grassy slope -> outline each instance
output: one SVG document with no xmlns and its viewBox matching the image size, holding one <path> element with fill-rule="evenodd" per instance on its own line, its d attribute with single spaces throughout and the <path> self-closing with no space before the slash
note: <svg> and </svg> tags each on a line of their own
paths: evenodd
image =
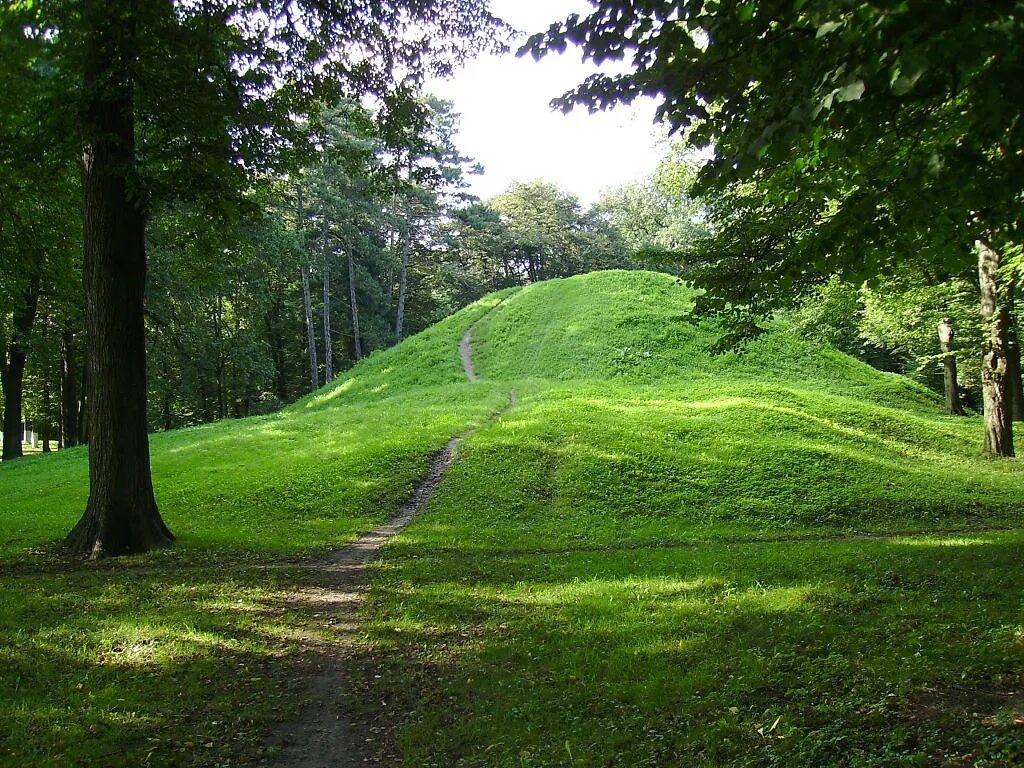
<svg viewBox="0 0 1024 768">
<path fill-rule="evenodd" d="M 106 569 L 54 562 L 46 546 L 72 523 L 83 503 L 85 462 L 81 451 L 0 468 L 0 549 L 7 572 L 0 590 L 0 757 L 27 765 L 86 758 L 125 765 L 207 763 L 250 755 L 270 706 L 289 707 L 281 682 L 299 656 L 296 636 L 323 628 L 281 599 L 297 578 L 286 570 L 256 571 L 246 563 L 336 544 L 383 517 L 410 488 L 432 448 L 496 408 L 510 386 L 520 391 L 520 406 L 467 441 L 428 513 L 390 546 L 380 565 L 367 615 L 376 651 L 394 654 L 383 676 L 352 683 L 409 711 L 398 739 L 406 765 L 889 765 L 970 751 L 991 766 L 1019 740 L 1012 723 L 1024 652 L 1018 580 L 1022 535 L 1012 532 L 846 541 L 762 541 L 873 530 L 1019 527 L 1023 475 L 1016 463 L 980 460 L 978 419 L 947 419 L 923 389 L 777 331 L 741 357 L 710 358 L 702 351 L 711 335 L 684 322 L 690 294 L 668 277 L 643 273 L 602 273 L 526 287 L 479 323 L 473 339 L 480 385 L 464 384 L 454 347 L 465 328 L 503 297 L 491 297 L 397 348 L 373 357 L 331 388 L 276 416 L 154 437 L 154 468 L 161 507 L 182 540 L 174 550 Z M 129 580 L 123 568 L 146 569 Z M 26 575 L 44 565 L 51 575 Z"/>
<path fill-rule="evenodd" d="M 468 444 L 428 512 L 388 548 L 369 611 L 379 647 L 393 651 L 393 675 L 383 689 L 397 695 L 416 679 L 409 719 L 398 735 L 405 765 L 543 766 L 848 765 L 949 764 L 1010 765 L 1023 758 L 1017 717 L 1022 716 L 1024 633 L 1018 578 L 1024 534 L 1011 532 L 842 540 L 852 530 L 895 531 L 1019 527 L 1023 474 L 1019 464 L 979 458 L 980 420 L 946 418 L 930 394 L 898 377 L 883 375 L 842 355 L 805 345 L 780 331 L 740 357 L 710 359 L 701 351 L 709 335 L 682 322 L 690 294 L 667 277 L 633 273 L 602 273 L 528 287 L 483 321 L 475 334 L 478 372 L 520 389 L 521 405 Z"/>
<path fill-rule="evenodd" d="M 380 521 L 411 491 L 432 453 L 456 433 L 484 420 L 507 396 L 497 386 L 467 384 L 454 350 L 465 328 L 500 300 L 492 295 L 397 348 L 372 356 L 328 388 L 273 416 L 228 422 L 152 436 L 153 471 L 159 505 L 178 541 L 174 549 L 112 563 L 76 564 L 61 561 L 54 546 L 80 516 L 87 496 L 87 455 L 83 448 L 0 466 L 0 759 L 0 764 L 176 765 L 185 762 L 214 763 L 221 757 L 255 752 L 262 721 L 288 702 L 277 697 L 301 651 L 298 635 L 322 631 L 321 623 L 294 611 L 284 598 L 297 577 L 286 569 L 258 570 L 250 565 L 338 545 Z"/>
</svg>

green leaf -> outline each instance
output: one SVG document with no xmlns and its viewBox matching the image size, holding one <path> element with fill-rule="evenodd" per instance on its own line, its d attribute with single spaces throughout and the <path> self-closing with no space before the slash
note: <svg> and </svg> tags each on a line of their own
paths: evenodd
<svg viewBox="0 0 1024 768">
<path fill-rule="evenodd" d="M 859 79 L 839 89 L 836 94 L 836 98 L 841 102 L 855 101 L 860 99 L 865 90 L 865 85 L 863 81 Z"/>
<path fill-rule="evenodd" d="M 841 26 L 842 26 L 842 22 L 833 21 L 829 21 L 820 25 L 816 34 L 816 38 L 822 38 Z"/>
</svg>

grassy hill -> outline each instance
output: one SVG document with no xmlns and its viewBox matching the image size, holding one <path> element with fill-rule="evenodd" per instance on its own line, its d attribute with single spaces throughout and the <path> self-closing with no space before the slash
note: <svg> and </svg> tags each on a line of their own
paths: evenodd
<svg viewBox="0 0 1024 768">
<path fill-rule="evenodd" d="M 302 660 L 305 636 L 325 637 L 323 625 L 285 598 L 303 577 L 286 564 L 301 555 L 341 544 L 389 515 L 450 436 L 485 422 L 514 387 L 520 404 L 468 440 L 426 513 L 388 546 L 376 569 L 361 647 L 384 664 L 354 671 L 353 686 L 405 713 L 391 739 L 403 765 L 965 765 L 1012 765 L 1019 761 L 1024 621 L 1019 589 L 1024 472 L 1018 463 L 980 458 L 980 419 L 946 417 L 929 391 L 776 328 L 741 355 L 708 356 L 713 330 L 689 323 L 692 292 L 666 275 L 604 271 L 490 296 L 395 348 L 373 355 L 328 387 L 276 415 L 153 436 L 153 464 L 158 503 L 180 542 L 172 550 L 110 564 L 67 564 L 53 549 L 85 505 L 86 454 L 80 449 L 0 466 L 0 758 L 27 765 L 80 761 L 130 765 L 214 764 L 255 759 L 263 725 L 295 705 L 289 674 Z M 455 348 L 473 322 L 474 362 L 483 382 L 466 382 Z"/>
</svg>

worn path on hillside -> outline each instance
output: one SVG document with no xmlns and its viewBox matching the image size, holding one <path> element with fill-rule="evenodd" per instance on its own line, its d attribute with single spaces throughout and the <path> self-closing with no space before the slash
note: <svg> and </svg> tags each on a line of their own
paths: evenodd
<svg viewBox="0 0 1024 768">
<path fill-rule="evenodd" d="M 473 429 L 451 439 L 442 451 L 431 458 L 427 472 L 411 498 L 402 505 L 391 518 L 351 543 L 308 565 L 313 582 L 288 598 L 291 602 L 305 606 L 325 620 L 330 640 L 314 637 L 304 638 L 316 650 L 317 658 L 304 683 L 308 691 L 306 704 L 296 721 L 281 724 L 265 745 L 276 753 L 273 763 L 284 768 L 344 768 L 379 763 L 380 757 L 375 738 L 388 729 L 390 712 L 382 711 L 369 723 L 360 722 L 350 702 L 360 694 L 346 690 L 347 672 L 353 662 L 351 646 L 344 640 L 359 629 L 359 608 L 364 598 L 368 577 L 368 566 L 386 541 L 401 531 L 423 510 L 434 494 L 455 458 L 458 445 L 477 430 Z M 459 352 L 467 378 L 473 382 L 480 381 L 472 362 L 471 335 L 478 321 L 469 327 L 460 341 Z M 516 393 L 511 391 L 506 405 L 489 418 L 495 420 L 516 403 Z"/>
</svg>

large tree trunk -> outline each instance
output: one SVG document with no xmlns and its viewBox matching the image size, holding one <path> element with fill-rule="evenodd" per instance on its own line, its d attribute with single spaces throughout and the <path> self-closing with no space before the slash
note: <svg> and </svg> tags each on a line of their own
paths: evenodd
<svg viewBox="0 0 1024 768">
<path fill-rule="evenodd" d="M 408 235 L 403 242 L 399 282 L 399 288 L 395 326 L 395 341 L 400 343 L 403 337 L 405 308 L 407 289 L 407 279 L 411 248 L 410 238 Z"/>
<path fill-rule="evenodd" d="M 311 391 L 315 392 L 319 387 L 319 377 L 317 355 L 317 350 L 310 291 L 310 276 L 308 267 L 304 266 L 301 269 L 301 275 L 305 315 L 305 321 L 307 332 L 309 356 Z"/>
<path fill-rule="evenodd" d="M 964 415 L 960 400 L 957 372 L 957 363 L 955 355 L 952 351 L 952 343 L 954 336 L 953 329 L 947 320 L 942 320 L 938 326 L 938 334 L 940 342 L 940 347 L 943 354 L 945 405 L 947 413 L 951 415 Z"/>
<path fill-rule="evenodd" d="M 21 303 L 14 313 L 13 320 L 14 335 L 4 354 L 0 356 L 0 382 L 4 395 L 2 460 L 6 461 L 23 456 L 24 429 L 22 420 L 24 377 L 28 354 L 28 342 L 36 317 L 41 280 L 35 275 L 23 292 Z"/>
<path fill-rule="evenodd" d="M 330 269 L 329 258 L 325 240 L 323 252 L 323 270 L 322 283 L 323 305 L 323 319 L 325 379 L 325 385 L 333 380 L 333 353 L 331 329 Z"/>
<path fill-rule="evenodd" d="M 358 362 L 362 357 L 362 353 L 359 322 L 354 262 L 352 255 L 351 250 L 347 250 L 347 257 L 348 277 L 353 335 L 354 359 Z"/>
<path fill-rule="evenodd" d="M 85 42 L 84 123 L 87 145 L 83 153 L 84 274 L 88 344 L 88 404 L 90 493 L 85 513 L 65 542 L 72 551 L 96 558 L 140 552 L 172 543 L 173 536 L 159 514 L 152 485 L 147 427 L 146 358 L 143 309 L 146 269 L 144 204 L 130 188 L 135 164 L 133 80 L 129 69 L 133 65 L 136 31 L 131 12 L 97 0 L 84 0 L 81 11 L 87 34 Z"/>
<path fill-rule="evenodd" d="M 982 370 L 982 384 L 984 408 L 984 433 L 983 451 L 987 456 L 1002 457 L 1014 456 L 1012 425 L 1007 397 L 1008 341 L 1009 312 L 1001 311 L 1000 279 L 1001 253 L 985 240 L 978 239 L 975 244 L 978 257 L 982 315 L 987 327 L 983 347 Z"/>
<path fill-rule="evenodd" d="M 69 327 L 64 329 L 62 339 L 61 396 L 61 422 L 62 448 L 76 447 L 79 439 L 78 426 L 78 365 L 73 333 Z"/>
</svg>

